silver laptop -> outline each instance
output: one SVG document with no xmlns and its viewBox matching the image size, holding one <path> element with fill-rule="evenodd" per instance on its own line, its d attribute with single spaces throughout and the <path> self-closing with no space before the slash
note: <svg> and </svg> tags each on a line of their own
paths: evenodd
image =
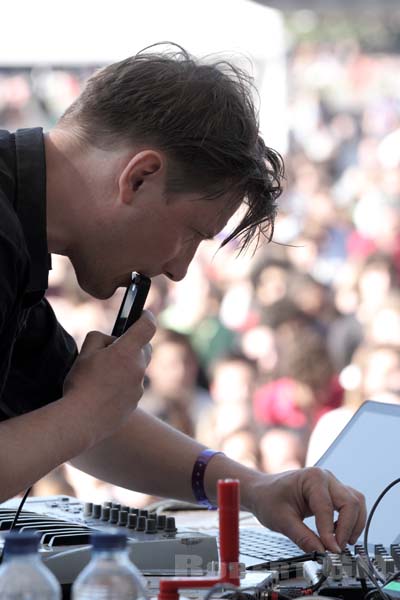
<svg viewBox="0 0 400 600">
<path fill-rule="evenodd" d="M 400 476 L 400 455 L 398 441 L 400 437 L 400 405 L 366 401 L 354 415 L 321 458 L 317 461 L 316 466 L 329 470 L 341 481 L 359 490 L 365 495 L 368 513 L 383 489 L 393 480 Z M 256 566 L 259 562 L 284 558 L 300 553 L 300 549 L 283 536 L 260 528 L 251 530 L 257 537 L 256 550 L 251 550 L 251 532 L 241 529 L 241 560 L 248 567 Z M 369 535 L 369 545 L 382 544 L 388 549 L 391 543 L 399 543 L 400 537 L 400 485 L 390 490 L 380 504 L 372 520 Z M 306 520 L 307 525 L 316 531 L 315 520 L 311 518 Z M 363 543 L 361 537 L 358 543 Z"/>
</svg>

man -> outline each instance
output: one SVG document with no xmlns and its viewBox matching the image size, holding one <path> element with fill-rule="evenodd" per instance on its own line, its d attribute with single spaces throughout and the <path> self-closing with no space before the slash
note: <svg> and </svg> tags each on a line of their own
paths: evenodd
<svg viewBox="0 0 400 600">
<path fill-rule="evenodd" d="M 0 255 L 2 279 L 0 302 L 0 372 L 1 382 L 0 467 L 1 501 L 16 494 L 65 461 L 114 484 L 160 496 L 215 502 L 217 479 L 228 477 L 240 479 L 242 504 L 268 526 L 285 533 L 306 550 L 327 548 L 336 551 L 359 536 L 365 520 L 365 503 L 360 493 L 339 483 L 332 475 L 317 468 L 270 476 L 249 469 L 220 454 L 204 454 L 202 446 L 136 408 L 142 393 L 142 381 L 150 356 L 149 342 L 155 331 L 154 319 L 147 311 L 119 340 L 98 332 L 89 333 L 76 360 L 74 343 L 58 324 L 44 297 L 49 266 L 48 253 L 67 255 L 71 261 L 81 287 L 96 298 L 104 299 L 129 282 L 132 269 L 152 277 L 162 273 L 176 282 L 183 278 L 200 242 L 218 234 L 241 204 L 246 206 L 243 218 L 227 240 L 240 237 L 244 246 L 258 233 L 271 237 L 282 172 L 281 158 L 260 139 L 250 88 L 243 74 L 227 64 L 201 65 L 183 51 L 172 54 L 142 53 L 97 72 L 54 128 L 43 137 L 41 130 L 22 130 L 13 135 L 2 131 L 0 138 Z M 303 525 L 302 518 L 315 513 L 319 537 Z M 333 522 L 333 509 L 340 511 L 336 531 Z"/>
</svg>

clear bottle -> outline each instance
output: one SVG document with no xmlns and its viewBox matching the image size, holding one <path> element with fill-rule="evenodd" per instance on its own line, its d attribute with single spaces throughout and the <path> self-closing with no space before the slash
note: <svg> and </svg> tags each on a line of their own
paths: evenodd
<svg viewBox="0 0 400 600">
<path fill-rule="evenodd" d="M 39 536 L 33 533 L 17 532 L 10 532 L 5 537 L 5 542 L 3 560 L 0 566 L 0 600 L 61 600 L 61 587 L 58 581 L 51 571 L 43 563 L 38 552 Z"/>
<path fill-rule="evenodd" d="M 72 588 L 72 600 L 144 600 L 148 597 L 145 583 L 140 573 L 130 560 L 127 551 L 127 538 L 125 534 L 118 532 L 97 532 L 92 534 L 92 559 L 77 577 Z"/>
</svg>

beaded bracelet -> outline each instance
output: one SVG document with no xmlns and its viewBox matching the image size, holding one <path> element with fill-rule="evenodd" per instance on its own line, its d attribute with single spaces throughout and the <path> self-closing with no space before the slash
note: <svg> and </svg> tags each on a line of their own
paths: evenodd
<svg viewBox="0 0 400 600">
<path fill-rule="evenodd" d="M 223 452 L 217 451 L 210 449 L 205 449 L 198 456 L 194 464 L 192 474 L 192 490 L 197 503 L 211 510 L 217 509 L 218 507 L 210 502 L 206 494 L 204 487 L 204 475 L 208 462 L 217 454 L 223 454 Z"/>
</svg>

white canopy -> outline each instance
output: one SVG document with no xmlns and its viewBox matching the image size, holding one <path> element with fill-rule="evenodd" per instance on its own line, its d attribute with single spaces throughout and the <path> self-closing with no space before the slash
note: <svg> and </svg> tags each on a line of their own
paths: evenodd
<svg viewBox="0 0 400 600">
<path fill-rule="evenodd" d="M 154 0 L 0 0 L 2 27 L 0 39 L 0 67 L 36 66 L 41 65 L 60 66 L 101 65 L 122 59 L 149 45 L 162 41 L 175 41 L 197 57 L 221 52 L 221 58 L 234 59 L 254 75 L 261 98 L 261 129 L 268 133 L 268 144 L 285 151 L 286 129 L 282 112 L 286 104 L 286 91 L 284 49 L 285 45 L 283 22 L 279 12 L 247 0 Z"/>
<path fill-rule="evenodd" d="M 115 61 L 133 54 L 145 46 L 164 40 L 172 40 L 184 46 L 193 53 L 205 53 L 213 51 L 242 51 L 251 56 L 268 53 L 276 49 L 276 36 L 281 28 L 276 26 L 279 20 L 278 12 L 246 0 L 204 0 L 197 2 L 189 0 L 1 0 L 1 12 L 2 30 L 0 38 L 0 65 L 33 64 L 43 63 L 60 64 L 103 63 Z"/>
</svg>

